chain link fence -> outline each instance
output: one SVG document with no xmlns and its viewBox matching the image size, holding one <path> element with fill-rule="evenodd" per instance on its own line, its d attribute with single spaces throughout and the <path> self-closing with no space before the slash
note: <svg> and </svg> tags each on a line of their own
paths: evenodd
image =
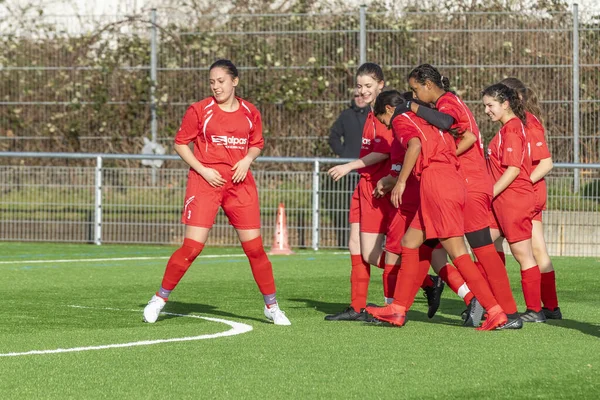
<svg viewBox="0 0 600 400">
<path fill-rule="evenodd" d="M 541 102 L 549 143 L 555 162 L 600 163 L 600 28 L 585 10 L 478 12 L 371 12 L 365 7 L 335 14 L 241 14 L 200 15 L 165 12 L 128 16 L 39 16 L 3 22 L 0 50 L 0 151 L 64 151 L 138 153 L 144 136 L 169 146 L 187 105 L 209 95 L 208 68 L 216 58 L 229 57 L 241 68 L 239 94 L 256 103 L 263 114 L 267 146 L 264 155 L 319 157 L 332 155 L 327 143 L 330 126 L 352 96 L 355 69 L 364 60 L 383 64 L 390 86 L 406 89 L 405 76 L 412 67 L 424 62 L 435 64 L 472 108 L 486 138 L 490 138 L 496 129 L 482 112 L 479 93 L 484 87 L 508 76 L 516 76 L 536 89 Z"/>
</svg>

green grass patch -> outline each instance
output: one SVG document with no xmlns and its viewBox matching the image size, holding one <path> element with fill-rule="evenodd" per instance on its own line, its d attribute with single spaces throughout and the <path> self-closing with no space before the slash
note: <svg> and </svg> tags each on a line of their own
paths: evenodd
<svg viewBox="0 0 600 400">
<path fill-rule="evenodd" d="M 349 301 L 349 256 L 333 252 L 300 252 L 292 256 L 272 257 L 280 303 L 292 322 L 292 327 L 278 327 L 266 322 L 262 314 L 262 300 L 241 249 L 206 248 L 204 255 L 225 255 L 218 258 L 200 257 L 187 273 L 164 310 L 168 312 L 225 319 L 253 326 L 253 331 L 241 335 L 204 340 L 70 353 L 0 357 L 0 396 L 7 399 L 74 398 L 117 398 L 138 399 L 154 398 L 331 398 L 437 398 L 441 399 L 556 398 L 594 399 L 600 397 L 600 293 L 599 258 L 555 258 L 559 299 L 565 320 L 525 326 L 521 331 L 478 332 L 461 326 L 460 313 L 465 307 L 463 302 L 449 290 L 445 291 L 439 313 L 431 320 L 427 319 L 425 299 L 419 294 L 405 328 L 392 328 L 359 323 L 325 322 L 323 316 L 343 309 Z M 141 309 L 159 286 L 166 261 L 175 247 L 16 243 L 0 243 L 0 273 L 4 287 L 3 306 L 0 312 L 0 354 L 214 334 L 230 329 L 227 325 L 194 318 L 163 316 L 155 325 L 141 323 Z M 382 303 L 381 271 L 373 268 L 369 301 Z M 509 258 L 511 281 L 520 309 L 524 308 L 516 262 Z"/>
</svg>

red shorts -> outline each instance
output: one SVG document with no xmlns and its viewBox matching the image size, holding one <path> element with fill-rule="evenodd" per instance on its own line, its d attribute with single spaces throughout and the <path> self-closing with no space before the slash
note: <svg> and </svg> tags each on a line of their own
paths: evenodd
<svg viewBox="0 0 600 400">
<path fill-rule="evenodd" d="M 534 186 L 534 190 L 535 202 L 533 220 L 537 221 L 542 222 L 542 211 L 546 210 L 547 196 L 547 188 L 545 180 L 541 179 L 543 180 L 537 182 Z"/>
<path fill-rule="evenodd" d="M 541 210 L 537 210 L 535 211 L 534 212 L 534 216 L 533 214 L 532 221 L 544 222 L 543 221 L 543 215 L 542 217 L 543 211 Z"/>
<path fill-rule="evenodd" d="M 220 187 L 212 187 L 198 174 L 194 171 L 189 171 L 183 212 L 181 222 L 187 225 L 209 228 L 213 226 L 219 207 L 222 207 L 231 224 L 235 229 L 261 229 L 260 214 L 258 194 L 256 184 L 249 170 L 246 177 L 241 183 L 233 184 L 231 167 L 227 165 L 209 166 L 218 170 L 222 177 L 227 180 L 226 184 Z"/>
<path fill-rule="evenodd" d="M 460 237 L 464 236 L 464 211 L 466 199 L 466 192 L 464 180 L 458 172 L 448 164 L 436 163 L 426 168 L 421 175 L 420 198 L 420 207 L 412 221 L 410 227 L 424 231 L 427 239 L 439 238 Z"/>
<path fill-rule="evenodd" d="M 387 233 L 387 223 L 389 211 L 392 206 L 388 194 L 382 198 L 374 198 L 373 193 L 376 183 L 361 177 L 352 197 L 349 215 L 349 222 L 352 223 L 360 222 L 360 232 L 369 233 Z"/>
<path fill-rule="evenodd" d="M 492 197 L 490 193 L 476 192 L 471 192 L 467 191 L 467 195 L 464 215 L 465 233 L 475 232 L 489 227 L 491 214 L 491 203 Z"/>
<path fill-rule="evenodd" d="M 534 214 L 534 208 L 535 200 L 533 194 L 529 192 L 520 193 L 509 189 L 506 189 L 501 196 L 493 200 L 492 205 L 493 214 L 490 223 L 491 228 L 500 230 L 502 236 L 506 238 L 509 243 L 515 243 L 532 238 L 532 218 Z"/>
<path fill-rule="evenodd" d="M 397 209 L 392 206 L 390 213 L 390 220 L 386 236 L 385 251 L 396 254 L 401 254 L 402 252 L 401 240 L 411 223 L 415 215 L 415 212 L 408 212 L 401 209 L 403 208 Z"/>
</svg>

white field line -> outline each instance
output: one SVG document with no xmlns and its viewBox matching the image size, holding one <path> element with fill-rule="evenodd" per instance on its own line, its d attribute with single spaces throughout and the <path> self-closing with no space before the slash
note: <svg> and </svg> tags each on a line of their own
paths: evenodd
<svg viewBox="0 0 600 400">
<path fill-rule="evenodd" d="M 60 353 L 78 352 L 96 350 L 102 350 L 116 348 L 123 348 L 139 346 L 146 346 L 164 343 L 192 341 L 231 336 L 241 334 L 252 331 L 253 327 L 247 324 L 222 319 L 183 314 L 164 312 L 160 314 L 201 319 L 209 321 L 222 323 L 231 326 L 231 329 L 218 333 L 187 337 L 163 339 L 138 341 L 134 342 L 70 348 L 63 348 L 48 350 L 33 350 L 25 352 L 16 352 L 0 354 L 0 357 L 11 357 L 33 355 L 55 354 Z M 119 311 L 136 312 L 141 312 L 141 310 L 131 310 L 111 308 L 102 308 L 71 305 L 68 307 L 87 309 Z"/>
<path fill-rule="evenodd" d="M 159 256 L 157 257 L 130 257 L 108 258 L 96 258 L 74 259 L 64 259 L 54 260 L 50 259 L 42 260 L 24 260 L 4 261 L 0 261 L 0 265 L 11 264 L 33 264 L 56 263 L 94 262 L 119 261 L 133 261 L 156 260 L 165 260 L 171 258 L 166 256 Z M 238 257 L 245 257 L 245 254 L 204 255 L 199 256 L 198 260 L 215 258 Z M 324 255 L 331 254 L 335 255 L 348 254 L 348 252 L 329 252 L 327 253 L 320 253 Z M 304 256 L 319 255 L 319 253 L 315 254 L 305 253 L 307 254 L 295 254 L 295 256 Z M 288 256 L 280 256 L 283 257 L 290 257 Z"/>
</svg>

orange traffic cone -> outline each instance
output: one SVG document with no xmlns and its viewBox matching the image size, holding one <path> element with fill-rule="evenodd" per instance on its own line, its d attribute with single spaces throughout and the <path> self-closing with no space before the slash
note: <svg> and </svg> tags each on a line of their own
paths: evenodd
<svg viewBox="0 0 600 400">
<path fill-rule="evenodd" d="M 295 254 L 291 250 L 288 243 L 288 239 L 287 224 L 284 204 L 280 202 L 277 213 L 276 224 L 273 243 L 271 250 L 269 254 L 272 255 L 286 255 Z"/>
</svg>

